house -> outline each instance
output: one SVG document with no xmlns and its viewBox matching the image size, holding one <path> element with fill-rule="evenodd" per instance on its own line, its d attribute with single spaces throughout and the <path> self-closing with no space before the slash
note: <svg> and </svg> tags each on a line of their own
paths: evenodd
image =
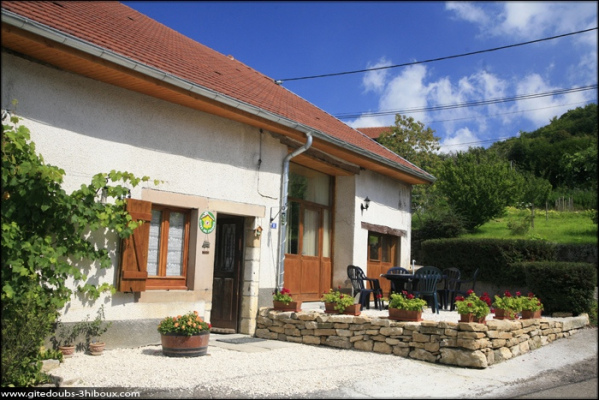
<svg viewBox="0 0 599 400">
<path fill-rule="evenodd" d="M 150 226 L 141 239 L 147 249 L 147 264 L 131 265 L 127 246 L 122 246 L 114 235 L 103 238 L 111 253 L 113 268 L 101 271 L 96 284 L 112 283 L 119 291 L 90 305 L 75 298 L 62 312 L 63 322 L 77 322 L 105 303 L 107 320 L 113 321 L 107 342 L 125 347 L 157 342 L 157 322 L 165 316 L 196 310 L 219 331 L 253 334 L 258 307 L 271 306 L 275 287 L 288 287 L 296 300 L 316 301 L 332 287 L 350 288 L 345 270 L 349 264 L 360 265 L 373 278 L 392 266 L 410 264 L 411 186 L 432 183 L 435 178 L 247 65 L 210 49 L 118 2 L 38 2 L 2 1 L 2 109 L 17 114 L 32 133 L 32 138 L 46 162 L 66 170 L 64 188 L 68 192 L 89 181 L 94 174 L 115 169 L 162 181 L 159 185 L 131 188 L 131 210 L 146 216 Z M 18 109 L 12 109 L 12 100 L 18 100 Z"/>
</svg>

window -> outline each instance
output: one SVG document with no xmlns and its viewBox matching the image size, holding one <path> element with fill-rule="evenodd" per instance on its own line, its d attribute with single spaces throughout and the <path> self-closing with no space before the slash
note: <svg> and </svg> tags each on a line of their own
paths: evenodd
<svg viewBox="0 0 599 400">
<path fill-rule="evenodd" d="M 396 237 L 373 232 L 369 232 L 368 238 L 369 252 L 369 261 L 378 261 L 382 263 L 394 263 L 397 241 Z"/>
<path fill-rule="evenodd" d="M 293 163 L 291 163 L 289 178 L 289 203 L 287 219 L 286 248 L 286 253 L 306 256 L 321 257 L 331 257 L 331 214 L 332 180 L 330 176 Z"/>
<path fill-rule="evenodd" d="M 189 228 L 191 211 L 154 205 L 152 205 L 152 218 L 150 228 L 147 269 L 148 275 L 147 289 L 161 288 L 178 289 L 187 289 L 186 278 L 189 243 Z"/>
<path fill-rule="evenodd" d="M 123 292 L 136 292 L 154 289 L 187 289 L 187 270 L 189 254 L 190 230 L 191 210 L 154 204 L 143 200 L 128 199 L 127 209 L 135 220 L 144 220 L 143 224 L 136 229 L 131 237 L 123 241 L 118 289 Z"/>
</svg>

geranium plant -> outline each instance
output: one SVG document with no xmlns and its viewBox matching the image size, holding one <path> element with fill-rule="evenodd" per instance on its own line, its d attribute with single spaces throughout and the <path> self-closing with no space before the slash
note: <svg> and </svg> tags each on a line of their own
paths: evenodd
<svg viewBox="0 0 599 400">
<path fill-rule="evenodd" d="M 158 331 L 162 334 L 175 333 L 190 336 L 211 330 L 211 324 L 204 321 L 199 315 L 197 311 L 190 312 L 186 313 L 188 314 L 165 318 L 158 324 Z"/>
<path fill-rule="evenodd" d="M 530 294 L 529 292 L 527 297 L 520 297 L 520 302 L 522 312 L 523 311 L 537 311 L 545 309 L 541 301 L 531 292 Z"/>
<path fill-rule="evenodd" d="M 511 295 L 510 291 L 506 290 L 504 293 L 503 297 L 496 295 L 494 297 L 494 301 L 491 305 L 496 309 L 503 309 L 507 313 L 510 318 L 521 311 L 521 299 L 520 292 L 516 292 L 516 296 L 515 297 Z"/>
<path fill-rule="evenodd" d="M 482 294 L 479 298 L 472 289 L 465 294 L 468 295 L 464 298 L 463 296 L 456 296 L 455 301 L 456 309 L 460 315 L 465 315 L 471 313 L 478 318 L 482 318 L 487 316 L 490 312 L 490 308 L 491 300 L 489 296 L 486 292 Z"/>
<path fill-rule="evenodd" d="M 276 288 L 273 294 L 273 301 L 278 301 L 283 303 L 286 305 L 293 301 L 290 290 L 286 288 L 283 287 L 279 292 Z"/>
<path fill-rule="evenodd" d="M 348 294 L 341 293 L 340 291 L 341 287 L 338 287 L 338 290 L 330 289 L 328 293 L 323 294 L 321 300 L 326 303 L 333 303 L 335 308 L 339 313 L 343 313 L 347 307 L 352 306 L 355 302 L 354 297 Z"/>
<path fill-rule="evenodd" d="M 411 311 L 422 311 L 427 304 L 426 300 L 416 297 L 412 294 L 406 291 L 402 291 L 402 293 L 392 293 L 388 308 L 393 308 Z"/>
</svg>

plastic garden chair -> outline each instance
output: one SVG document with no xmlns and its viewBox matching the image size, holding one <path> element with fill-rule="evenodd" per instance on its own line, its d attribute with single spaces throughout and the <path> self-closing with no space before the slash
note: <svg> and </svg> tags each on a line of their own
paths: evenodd
<svg viewBox="0 0 599 400">
<path fill-rule="evenodd" d="M 433 313 L 439 313 L 439 306 L 437 290 L 437 284 L 442 278 L 442 274 L 441 270 L 433 266 L 423 266 L 415 272 L 415 281 L 418 277 L 415 290 L 412 290 L 412 294 L 419 297 L 427 299 L 432 299 L 432 309 Z"/>
<path fill-rule="evenodd" d="M 370 299 L 371 293 L 374 297 L 374 301 L 375 307 L 382 311 L 383 308 L 382 299 L 382 291 L 378 279 L 374 278 L 368 278 L 360 267 L 353 265 L 349 265 L 347 268 L 347 273 L 352 285 L 354 296 L 359 294 L 359 302 L 361 305 L 362 309 L 369 309 L 370 303 Z M 364 283 L 364 282 L 368 282 L 368 289 Z"/>
<path fill-rule="evenodd" d="M 442 279 L 442 284 L 443 288 L 438 290 L 438 292 L 440 307 L 446 310 L 450 307 L 451 298 L 454 297 L 454 293 L 457 287 L 457 282 L 461 276 L 460 269 L 452 267 L 451 268 L 447 268 L 442 271 L 443 276 Z"/>
</svg>

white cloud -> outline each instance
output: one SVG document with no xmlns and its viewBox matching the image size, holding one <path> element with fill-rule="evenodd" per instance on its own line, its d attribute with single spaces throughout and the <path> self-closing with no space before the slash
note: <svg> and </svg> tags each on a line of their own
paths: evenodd
<svg viewBox="0 0 599 400">
<path fill-rule="evenodd" d="M 459 18 L 467 21 L 479 24 L 486 25 L 489 21 L 488 17 L 483 10 L 475 5 L 475 3 L 461 2 L 450 2 L 446 3 L 446 10 L 454 11 L 457 14 Z"/>
<path fill-rule="evenodd" d="M 427 70 L 425 66 L 421 65 L 414 65 L 402 69 L 399 75 L 389 81 L 383 92 L 379 101 L 379 110 L 402 110 L 427 107 L 427 95 L 428 89 L 423 83 L 426 76 Z"/>
<path fill-rule="evenodd" d="M 547 125 L 553 117 L 559 116 L 571 109 L 573 104 L 582 103 L 590 99 L 590 95 L 584 91 L 560 95 L 543 97 L 527 100 L 520 100 L 515 103 L 518 110 L 530 110 L 522 115 L 538 126 Z M 536 74 L 530 74 L 516 84 L 516 95 L 523 95 L 533 93 L 542 93 L 551 91 L 562 88 L 553 87 L 544 81 L 540 75 Z"/>
<path fill-rule="evenodd" d="M 481 140 L 467 128 L 461 128 L 452 134 L 448 134 L 446 138 L 441 141 L 440 153 L 452 153 L 464 151 L 467 151 L 469 147 L 478 147 L 481 145 L 477 143 Z"/>
<path fill-rule="evenodd" d="M 365 73 L 362 82 L 364 86 L 364 92 L 366 93 L 370 91 L 377 93 L 381 92 L 384 87 L 388 71 L 387 69 L 380 69 L 382 70 L 369 71 Z M 383 57 L 374 65 L 368 64 L 366 69 L 385 67 L 390 66 L 391 62 L 387 60 Z"/>
<path fill-rule="evenodd" d="M 493 3 L 487 2 L 474 3 L 462 2 L 455 3 L 451 2 L 447 3 L 446 10 L 450 11 L 457 18 L 471 23 L 479 27 L 482 36 L 504 36 L 527 40 L 537 39 L 545 35 L 557 35 L 590 28 L 597 26 L 597 2 L 547 2 L 537 1 L 524 2 L 510 1 Z M 592 40 L 585 36 L 584 41 Z M 596 33 L 589 35 L 596 37 Z"/>
</svg>

